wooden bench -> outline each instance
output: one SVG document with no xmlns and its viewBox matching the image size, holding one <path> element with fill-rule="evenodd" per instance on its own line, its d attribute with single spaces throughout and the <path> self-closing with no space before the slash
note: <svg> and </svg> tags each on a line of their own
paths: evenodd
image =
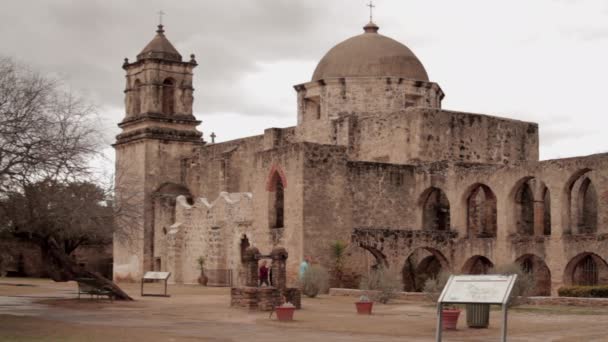
<svg viewBox="0 0 608 342">
<path fill-rule="evenodd" d="M 82 294 L 87 294 L 91 296 L 91 298 L 95 298 L 99 299 L 102 296 L 107 296 L 113 302 L 114 296 L 111 291 L 104 289 L 103 284 L 100 284 L 96 279 L 90 278 L 79 278 L 75 280 L 78 284 L 78 299 L 80 299 Z"/>
</svg>

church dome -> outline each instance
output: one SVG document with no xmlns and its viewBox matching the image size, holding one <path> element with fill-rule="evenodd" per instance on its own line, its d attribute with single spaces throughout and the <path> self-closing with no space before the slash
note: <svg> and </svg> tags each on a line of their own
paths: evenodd
<svg viewBox="0 0 608 342">
<path fill-rule="evenodd" d="M 146 46 L 137 56 L 137 60 L 148 59 L 160 59 L 172 61 L 176 61 L 181 62 L 182 58 L 180 54 L 166 37 L 164 33 L 163 25 L 158 25 L 157 34 Z"/>
<path fill-rule="evenodd" d="M 416 80 L 429 81 L 427 73 L 423 65 L 409 48 L 397 41 L 382 35 L 378 34 L 378 26 L 371 22 L 364 27 L 365 33 L 350 38 L 333 47 L 320 61 L 313 75 L 312 81 L 330 78 L 355 77 L 398 77 Z"/>
</svg>

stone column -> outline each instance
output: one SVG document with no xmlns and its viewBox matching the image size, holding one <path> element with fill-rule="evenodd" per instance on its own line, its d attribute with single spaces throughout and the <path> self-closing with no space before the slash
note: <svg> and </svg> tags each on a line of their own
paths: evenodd
<svg viewBox="0 0 608 342">
<path fill-rule="evenodd" d="M 542 201 L 536 201 L 533 203 L 534 215 L 534 221 L 533 225 L 534 231 L 534 236 L 543 236 L 544 234 L 544 202 Z"/>
<path fill-rule="evenodd" d="M 259 282 L 258 265 L 258 260 L 260 256 L 259 250 L 254 247 L 248 247 L 245 252 L 243 260 L 244 267 L 246 271 L 246 286 L 253 287 L 257 287 Z"/>
<path fill-rule="evenodd" d="M 285 290 L 287 286 L 286 275 L 286 261 L 288 257 L 287 251 L 283 248 L 274 248 L 271 253 L 272 263 L 272 280 L 273 286 L 281 290 Z"/>
</svg>

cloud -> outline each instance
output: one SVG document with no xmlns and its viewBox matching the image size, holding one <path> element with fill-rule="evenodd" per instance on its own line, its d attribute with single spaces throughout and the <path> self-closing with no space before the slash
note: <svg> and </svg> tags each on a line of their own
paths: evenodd
<svg viewBox="0 0 608 342">
<path fill-rule="evenodd" d="M 203 121 L 202 130 L 206 132 L 216 131 L 221 140 L 261 133 L 264 127 L 292 125 L 296 119 L 295 93 L 292 86 L 309 80 L 316 64 L 327 50 L 339 42 L 360 32 L 367 19 L 366 0 L 230 0 L 218 1 L 182 0 L 178 2 L 165 0 L 133 1 L 116 0 L 94 1 L 55 0 L 51 1 L 7 1 L 0 13 L 0 39 L 3 45 L 2 54 L 8 54 L 38 69 L 60 75 L 71 87 L 99 104 L 109 142 L 117 132 L 116 124 L 123 116 L 124 71 L 120 68 L 124 57 L 133 59 L 154 36 L 159 8 L 168 14 L 164 18 L 167 36 L 186 59 L 194 52 L 199 65 L 195 70 L 195 114 Z M 602 80 L 608 78 L 608 70 L 604 67 L 608 54 L 601 44 L 589 44 L 608 37 L 605 0 L 576 1 L 572 0 L 515 0 L 497 3 L 485 0 L 441 1 L 442 11 L 437 11 L 438 1 L 407 2 L 395 0 L 384 0 L 377 3 L 375 20 L 381 28 L 380 32 L 407 44 L 422 61 L 433 80 L 439 83 L 446 93 L 445 108 L 473 112 L 506 113 L 508 117 L 540 122 L 544 157 L 563 152 L 554 149 L 560 137 L 566 139 L 577 134 L 583 138 L 594 135 L 590 131 L 606 125 Z M 608 147 L 607 143 L 594 138 L 585 142 L 569 141 L 568 150 L 583 153 Z M 571 128 L 555 127 L 550 124 L 567 121 Z"/>
</svg>

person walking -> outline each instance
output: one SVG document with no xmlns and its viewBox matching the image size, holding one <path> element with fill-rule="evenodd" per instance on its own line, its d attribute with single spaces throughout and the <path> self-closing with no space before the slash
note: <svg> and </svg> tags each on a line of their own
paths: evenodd
<svg viewBox="0 0 608 342">
<path fill-rule="evenodd" d="M 261 266 L 259 269 L 259 276 L 260 288 L 264 283 L 266 286 L 270 286 L 268 278 L 269 274 L 269 270 L 267 266 L 266 267 L 267 263 L 266 261 L 263 261 Z"/>
<path fill-rule="evenodd" d="M 309 257 L 305 257 L 301 264 L 300 263 L 299 272 L 299 277 L 301 281 L 309 267 Z"/>
</svg>

